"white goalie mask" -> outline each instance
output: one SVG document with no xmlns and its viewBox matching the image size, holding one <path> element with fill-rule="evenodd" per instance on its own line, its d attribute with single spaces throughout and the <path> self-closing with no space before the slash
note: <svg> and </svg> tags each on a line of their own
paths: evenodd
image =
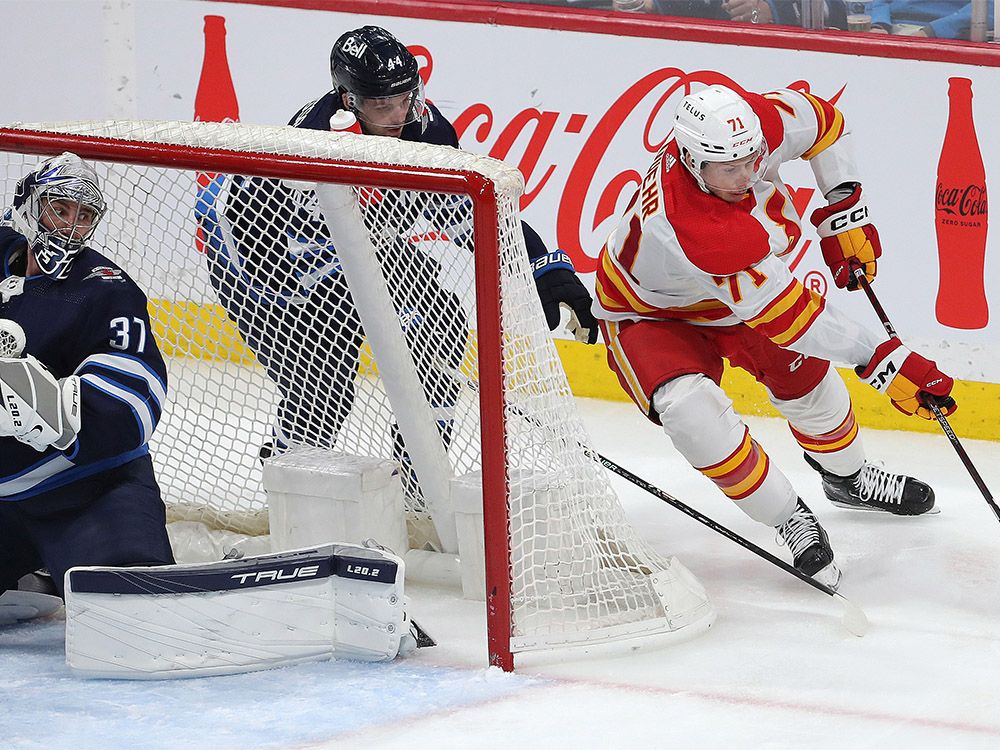
<svg viewBox="0 0 1000 750">
<path fill-rule="evenodd" d="M 96 172 L 75 154 L 66 152 L 41 162 L 36 170 L 25 175 L 16 185 L 10 217 L 14 229 L 26 237 L 41 271 L 51 277 L 61 280 L 68 275 L 72 262 L 92 236 L 106 209 L 106 204 L 98 183 Z"/>
<path fill-rule="evenodd" d="M 766 156 L 767 147 L 759 119 L 750 106 L 737 92 L 720 85 L 713 85 L 701 91 L 687 95 L 681 100 L 674 117 L 674 136 L 679 148 L 682 162 L 694 177 L 704 192 L 710 192 L 701 170 L 707 162 L 728 162 L 747 158 L 754 155 Z M 755 169 L 750 185 L 759 180 L 763 171 L 764 158 L 755 161 Z"/>
</svg>

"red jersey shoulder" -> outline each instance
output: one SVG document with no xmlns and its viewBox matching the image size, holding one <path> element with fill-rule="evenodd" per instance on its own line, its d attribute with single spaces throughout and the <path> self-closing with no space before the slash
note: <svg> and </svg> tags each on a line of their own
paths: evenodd
<svg viewBox="0 0 1000 750">
<path fill-rule="evenodd" d="M 763 133 L 769 149 L 773 151 L 782 143 L 784 135 L 784 127 L 778 107 L 786 107 L 790 113 L 792 108 L 778 100 L 759 94 L 746 92 L 743 96 L 760 120 Z"/>
</svg>

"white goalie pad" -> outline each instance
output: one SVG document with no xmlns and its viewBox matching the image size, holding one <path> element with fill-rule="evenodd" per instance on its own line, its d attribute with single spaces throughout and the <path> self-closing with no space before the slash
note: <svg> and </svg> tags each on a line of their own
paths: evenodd
<svg viewBox="0 0 1000 750">
<path fill-rule="evenodd" d="M 404 565 L 402 559 L 384 551 L 346 544 L 331 544 L 312 548 L 213 563 L 147 567 L 76 567 L 66 573 L 66 657 L 69 668 L 80 676 L 125 679 L 161 679 L 239 673 L 334 657 L 383 662 L 413 649 L 403 601 Z"/>
</svg>

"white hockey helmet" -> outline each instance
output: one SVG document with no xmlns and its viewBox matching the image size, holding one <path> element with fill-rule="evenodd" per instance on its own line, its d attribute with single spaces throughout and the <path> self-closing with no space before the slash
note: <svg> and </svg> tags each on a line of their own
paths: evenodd
<svg viewBox="0 0 1000 750">
<path fill-rule="evenodd" d="M 745 158 L 764 151 L 766 147 L 760 121 L 746 100 L 735 91 L 721 85 L 714 85 L 697 92 L 685 96 L 679 104 L 674 117 L 674 137 L 680 150 L 681 160 L 693 175 L 703 191 L 709 192 L 701 173 L 703 165 L 707 162 L 727 162 Z"/>
<path fill-rule="evenodd" d="M 65 278 L 75 257 L 80 253 L 94 232 L 106 209 L 106 204 L 94 169 L 73 153 L 65 152 L 41 162 L 37 168 L 23 177 L 16 185 L 10 217 L 14 229 L 25 236 L 43 273 L 57 279 Z M 42 223 L 42 215 L 48 208 L 48 202 L 59 200 L 71 201 L 92 210 L 93 216 L 89 224 L 81 224 L 78 233 L 74 224 L 54 230 Z"/>
</svg>

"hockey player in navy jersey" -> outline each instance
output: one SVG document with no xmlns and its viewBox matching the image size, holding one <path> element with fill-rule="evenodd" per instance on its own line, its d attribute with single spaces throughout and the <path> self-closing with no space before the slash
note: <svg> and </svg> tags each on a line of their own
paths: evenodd
<svg viewBox="0 0 1000 750">
<path fill-rule="evenodd" d="M 346 111 L 354 114 L 363 133 L 398 138 L 407 141 L 459 147 L 456 131 L 434 104 L 426 100 L 417 61 L 405 46 L 386 30 L 375 26 L 366 26 L 343 34 L 334 44 L 331 54 L 331 71 L 334 88 L 318 99 L 304 106 L 288 123 L 296 127 L 318 130 L 330 130 L 333 116 Z M 570 258 L 562 249 L 549 252 L 539 235 L 522 221 L 526 249 L 533 268 L 536 284 L 550 330 L 555 329 L 560 320 L 560 306 L 564 305 L 572 311 L 568 328 L 578 340 L 595 343 L 597 339 L 597 323 L 591 312 L 591 296 L 575 274 Z"/>
<path fill-rule="evenodd" d="M 278 450 L 291 442 L 331 447 L 354 401 L 353 377 L 357 371 L 363 332 L 349 290 L 323 226 L 308 198 L 276 180 L 236 177 L 228 189 L 224 219 L 227 237 L 212 242 L 213 227 L 209 225 L 207 249 L 213 283 L 230 315 L 282 394 L 274 440 Z M 416 59 L 394 36 L 379 27 L 367 26 L 342 34 L 331 51 L 332 90 L 300 109 L 288 124 L 296 127 L 323 131 L 352 127 L 366 134 L 459 148 L 454 126 L 425 97 Z M 411 201 L 405 210 L 378 211 L 379 235 L 399 235 L 380 249 L 383 268 L 427 397 L 437 416 L 446 446 L 459 386 L 451 373 L 464 357 L 468 320 L 456 295 L 438 283 L 439 263 L 405 241 L 406 226 L 386 226 L 393 216 L 433 215 L 439 221 L 450 213 L 436 204 L 449 198 L 398 191 L 384 200 Z M 597 324 L 590 311 L 591 296 L 576 275 L 568 255 L 560 250 L 549 252 L 536 232 L 523 223 L 524 236 L 539 295 L 550 330 L 559 324 L 562 305 L 571 310 L 569 328 L 579 341 L 596 342 Z M 471 251 L 471 226 L 435 226 L 460 245 Z M 302 383 L 347 383 L 335 392 L 323 392 L 323 409 L 317 409 L 315 393 L 301 389 Z M 327 338 L 297 335 L 295 330 L 311 330 L 309 321 L 331 321 Z M 428 307 L 449 312 L 428 323 L 422 311 Z M 395 457 L 407 460 L 398 432 L 393 439 Z M 266 458 L 273 448 L 266 444 L 261 455 Z M 296 341 L 293 350 L 286 345 L 286 338 Z"/>
<path fill-rule="evenodd" d="M 0 224 L 0 341 L 15 342 L 0 352 L 0 590 L 14 589 L 21 578 L 43 567 L 50 571 L 55 588 L 62 593 L 64 571 L 75 565 L 171 564 L 173 559 L 165 528 L 165 510 L 154 475 L 148 447 L 166 396 L 167 373 L 150 328 L 145 295 L 115 264 L 87 245 L 107 207 L 93 169 L 72 153 L 49 158 L 18 182 L 13 199 Z"/>
</svg>

